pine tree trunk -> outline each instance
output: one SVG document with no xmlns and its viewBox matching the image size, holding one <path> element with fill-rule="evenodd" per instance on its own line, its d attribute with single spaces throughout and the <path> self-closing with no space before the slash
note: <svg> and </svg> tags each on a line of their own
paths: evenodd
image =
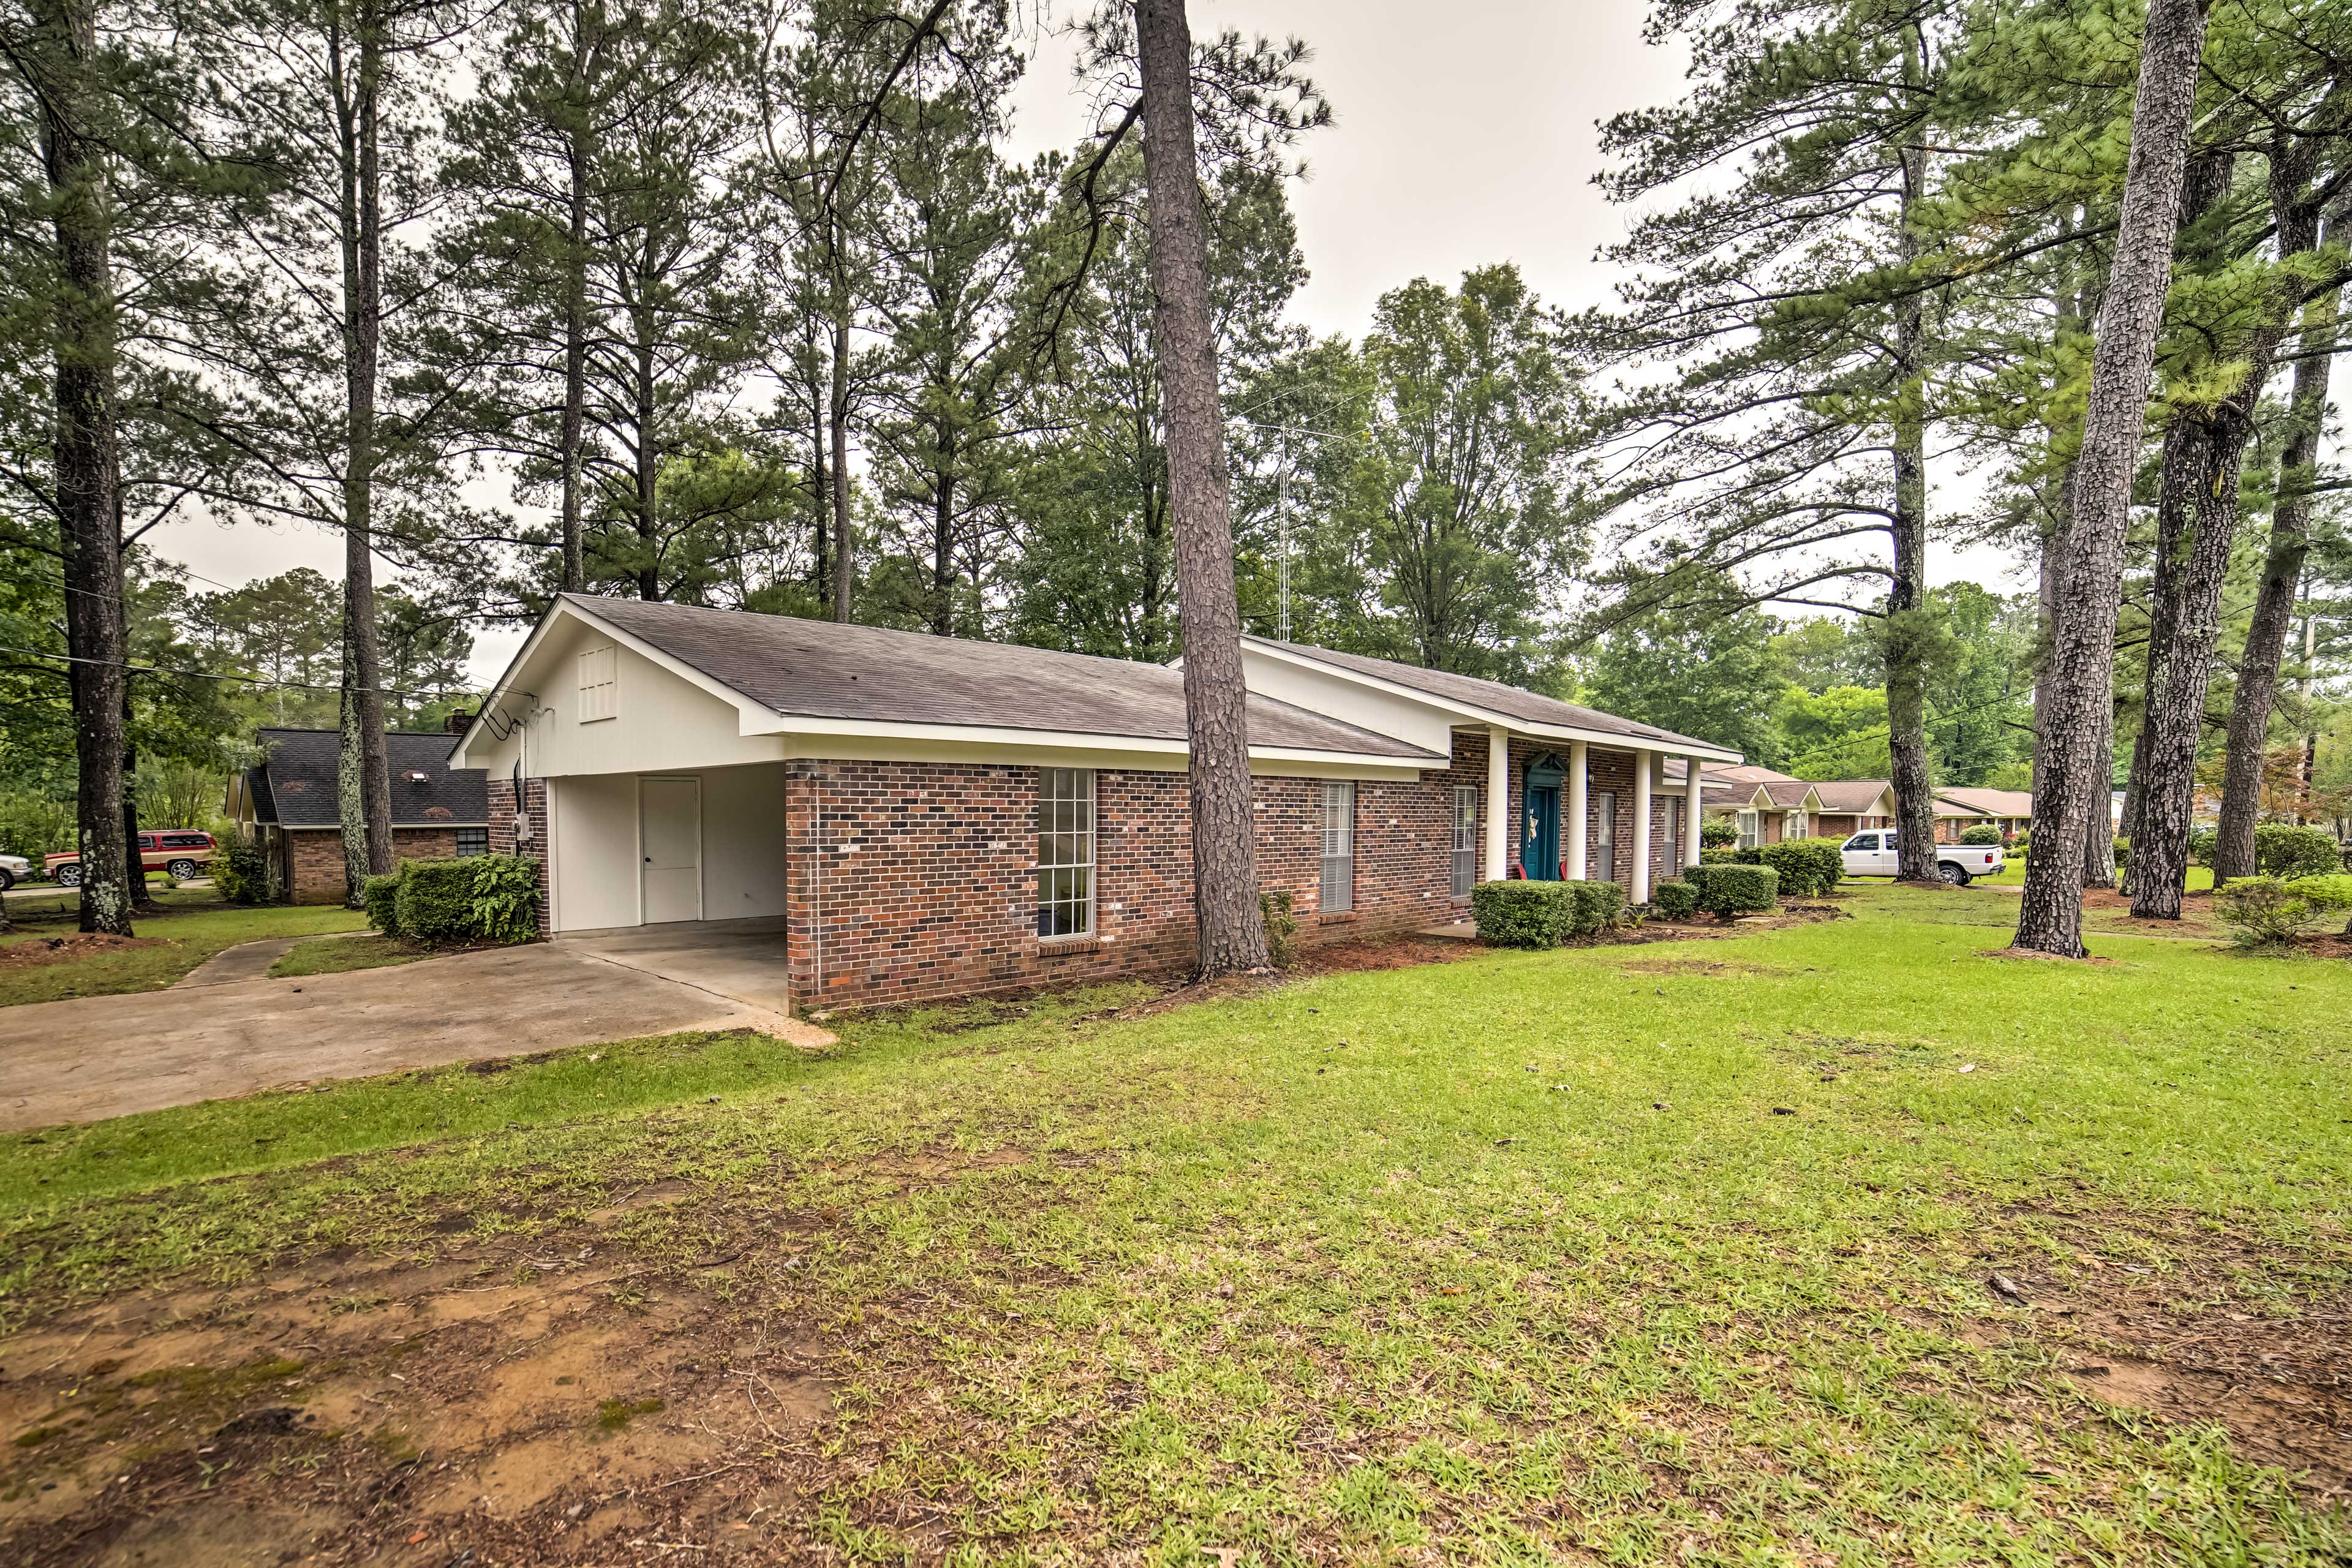
<svg viewBox="0 0 2352 1568">
<path fill-rule="evenodd" d="M 584 592 L 584 553 L 582 534 L 582 481 L 586 392 L 585 351 L 587 333 L 586 286 L 588 202 L 587 152 L 584 131 L 574 127 L 567 141 L 569 173 L 567 248 L 565 256 L 565 380 L 559 437 L 562 480 L 561 516 L 561 589 L 569 594 Z M 587 47 L 575 34 L 575 47 Z"/>
<path fill-rule="evenodd" d="M 840 274 L 839 237 L 834 237 L 835 278 L 833 302 L 830 384 L 828 399 L 830 449 L 830 496 L 832 510 L 833 619 L 839 624 L 853 620 L 856 562 L 850 508 L 850 485 L 847 471 L 847 427 L 850 413 L 850 309 L 846 281 Z"/>
<path fill-rule="evenodd" d="M 373 7 L 360 12 L 352 40 L 359 51 L 341 153 L 341 209 L 346 390 L 345 463 L 341 487 L 345 558 L 343 623 L 344 662 L 341 694 L 338 801 L 347 878 L 346 903 L 358 908 L 365 878 L 390 873 L 394 866 L 384 710 L 373 595 L 372 519 L 382 308 L 380 164 L 378 126 L 383 43 L 381 16 Z"/>
<path fill-rule="evenodd" d="M 2131 482 L 2145 430 L 2148 384 L 2162 319 L 2206 22 L 2206 0 L 2152 0 L 2145 25 L 2130 153 L 2115 251 L 2101 306 L 2060 609 L 2048 685 L 2050 711 L 2037 718 L 2033 841 L 2015 942 L 2020 948 L 2080 958 L 2083 846 L 2095 790 L 2099 810 L 2107 810 L 2109 781 L 2092 777 L 2093 748 L 2112 702 L 2114 640 Z"/>
<path fill-rule="evenodd" d="M 635 438 L 634 485 L 635 530 L 638 536 L 637 589 L 642 601 L 656 602 L 661 598 L 658 507 L 659 411 L 658 384 L 653 348 L 654 329 L 650 321 L 640 320 L 635 325 L 637 342 L 634 376 Z"/>
<path fill-rule="evenodd" d="M 940 637 L 950 637 L 953 631 L 954 460 L 956 434 L 951 424 L 943 417 L 937 424 L 937 458 L 933 473 L 933 518 L 931 605 L 931 631 Z"/>
<path fill-rule="evenodd" d="M 1894 511 L 1885 647 L 1892 786 L 1895 805 L 1898 880 L 1928 882 L 1937 878 L 1931 765 L 1926 730 L 1926 641 L 1919 623 L 1924 616 L 1927 518 L 1924 388 L 1925 297 L 1914 292 L 1897 304 L 1895 314 L 1898 410 L 1894 422 Z M 1908 146 L 1901 151 L 1904 172 L 1900 248 L 1906 264 L 1915 259 L 1919 247 L 1910 212 L 1925 184 L 1925 153 Z"/>
<path fill-rule="evenodd" d="M 60 531 L 66 623 L 78 771 L 77 836 L 80 864 L 79 929 L 86 932 L 132 934 L 132 888 L 126 880 L 123 764 L 128 627 L 121 574 L 115 301 L 111 267 L 111 194 L 103 147 L 95 137 L 96 92 L 88 77 L 99 68 L 96 6 L 88 0 L 37 0 L 31 9 L 34 58 L 41 76 L 41 153 L 50 197 L 57 267 L 51 313 L 56 342 L 54 468 Z"/>
<path fill-rule="evenodd" d="M 2253 435 L 2259 401 L 2293 318 L 2299 279 L 2281 279 L 2273 281 L 2268 318 L 2251 332 L 2243 349 L 2243 380 L 2236 391 L 2193 419 L 2206 432 L 2207 454 L 2195 468 L 2193 529 L 2180 578 L 2171 644 L 2166 654 L 2161 701 L 2151 707 L 2148 756 L 2138 838 L 2132 852 L 2141 870 L 2135 880 L 2134 915 L 2145 919 L 2179 919 L 2185 888 L 2196 784 L 2195 767 L 2221 619 L 2221 601 L 2240 518 L 2240 478 L 2246 447 Z M 2312 161 L 2300 147 L 2280 146 L 2270 156 L 2274 224 L 2281 260 L 2309 253 L 2318 243 L 2318 213 L 2305 197 Z"/>
<path fill-rule="evenodd" d="M 1144 122 L 1150 280 L 1153 284 L 1179 595 L 1190 752 L 1189 777 L 1199 969 L 1202 977 L 1265 968 L 1266 944 L 1258 892 L 1246 725 L 1246 693 L 1240 651 L 1227 478 L 1208 278 L 1206 221 L 1198 181 L 1190 69 L 1192 51 L 1183 0 L 1137 0 L 1136 25 Z"/>
<path fill-rule="evenodd" d="M 2332 353 L 2314 351 L 2332 342 L 2336 325 L 2337 296 L 2332 292 L 2311 302 L 2301 324 L 2305 356 L 2297 360 L 2268 544 L 2254 610 L 2248 628 L 2230 721 L 2214 871 L 2215 885 L 2255 874 L 2255 836 L 2271 715 L 2277 697 L 2281 667 L 2310 540 L 2312 489 L 2327 397 Z"/>
<path fill-rule="evenodd" d="M 2082 886 L 2085 888 L 2115 888 L 2113 780 L 2115 740 L 2115 720 L 2112 703 L 2099 718 L 2098 727 L 2091 744 L 2087 775 L 2094 796 L 2085 813 Z"/>
</svg>

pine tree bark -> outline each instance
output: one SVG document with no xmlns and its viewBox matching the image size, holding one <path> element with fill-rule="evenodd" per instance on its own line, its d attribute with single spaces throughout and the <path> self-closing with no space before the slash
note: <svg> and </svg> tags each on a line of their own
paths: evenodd
<svg viewBox="0 0 2352 1568">
<path fill-rule="evenodd" d="M 2194 470 L 2192 529 L 2181 573 L 2171 643 L 2165 656 L 2161 701 L 2151 704 L 2147 772 L 2134 859 L 2139 863 L 2132 907 L 2136 919 L 2179 919 L 2185 889 L 2196 784 L 2194 772 L 2221 618 L 2221 600 L 2240 518 L 2240 475 L 2262 394 L 2294 318 L 2301 280 L 2284 275 L 2273 280 L 2267 319 L 2250 332 L 2242 351 L 2245 365 L 2240 387 L 2210 408 L 2185 417 L 2202 430 L 2206 451 Z M 2309 146 L 2282 142 L 2270 157 L 2272 198 L 2278 257 L 2283 260 L 2310 252 L 2318 244 L 2318 210 L 2305 196 L 2315 153 Z"/>
<path fill-rule="evenodd" d="M 1190 752 L 1189 777 L 1199 970 L 1203 978 L 1266 967 L 1266 943 L 1258 891 L 1246 726 L 1246 693 L 1240 651 L 1227 474 L 1208 278 L 1206 220 L 1197 170 L 1191 69 L 1192 49 L 1183 0 L 1136 0 L 1136 25 L 1143 112 L 1150 279 L 1153 285 L 1179 595 Z"/>
<path fill-rule="evenodd" d="M 344 468 L 341 486 L 345 560 L 338 790 L 349 905 L 358 908 L 365 878 L 394 869 L 384 708 L 373 571 L 373 510 L 382 315 L 379 115 L 384 47 L 382 13 L 372 5 L 360 9 L 349 39 L 336 34 L 331 46 L 338 54 L 355 47 L 351 100 L 340 130 L 343 304 L 342 320 L 346 387 Z"/>
<path fill-rule="evenodd" d="M 1894 424 L 1894 515 L 1891 526 L 1891 568 L 1885 640 L 1891 781 L 1895 805 L 1898 881 L 1929 881 L 1937 879 L 1932 773 L 1925 721 L 1926 697 L 1925 574 L 1927 533 L 1926 428 L 1924 371 L 1925 296 L 1914 291 L 1898 303 L 1894 313 L 1898 404 Z M 1910 214 L 1925 185 L 1925 153 L 1908 145 L 1900 151 L 1904 182 L 1900 221 L 1900 255 L 1906 265 L 1916 258 L 1920 243 Z"/>
<path fill-rule="evenodd" d="M 2090 776 L 2100 719 L 2112 710 L 2114 638 L 2132 475 L 2145 432 L 2148 384 L 2162 319 L 2207 17 L 2206 0 L 2153 0 L 2146 19 L 2130 151 L 2113 261 L 2101 307 L 2062 599 L 2048 685 L 2050 710 L 2037 723 L 2033 841 L 2015 942 L 2022 949 L 2080 958 L 2083 847 L 2094 791 L 2105 811 L 2109 783 Z"/>
<path fill-rule="evenodd" d="M 932 468 L 933 509 L 932 531 L 931 630 L 936 636 L 951 637 L 953 629 L 954 537 L 957 433 L 952 422 L 943 416 L 935 423 L 935 458 Z"/>
<path fill-rule="evenodd" d="M 57 271 L 53 285 L 55 429 L 53 458 L 62 557 L 66 626 L 77 759 L 77 833 L 81 873 L 79 925 L 84 931 L 131 935 L 133 891 L 128 880 L 123 777 L 128 622 L 121 574 L 116 302 L 111 263 L 113 198 L 100 131 L 101 90 L 92 79 L 100 66 L 96 5 L 89 0 L 35 0 L 28 61 L 39 74 L 41 156 L 49 195 Z"/>
<path fill-rule="evenodd" d="M 581 594 L 585 588 L 583 543 L 582 534 L 582 489 L 586 391 L 588 171 L 590 154 L 585 126 L 574 125 L 568 132 L 567 247 L 564 260 L 564 316 L 565 347 L 563 401 L 559 433 L 562 487 L 560 529 L 562 592 Z M 574 41 L 577 60 L 585 60 L 589 47 L 575 22 Z"/>
<path fill-rule="evenodd" d="M 639 562 L 635 575 L 639 597 L 648 603 L 661 599 L 659 532 L 658 402 L 659 384 L 653 344 L 655 330 L 650 321 L 640 320 L 635 327 L 637 340 L 633 381 L 635 447 L 634 468 L 634 521 L 638 539 Z"/>
<path fill-rule="evenodd" d="M 2086 773 L 2093 797 L 2085 812 L 2082 886 L 2085 888 L 2115 888 L 2113 786 L 2115 740 L 2115 717 L 2112 700 L 2107 708 L 2096 717 L 2097 727 L 2091 742 Z"/>
<path fill-rule="evenodd" d="M 2313 301 L 2304 315 L 2300 336 L 2305 355 L 2297 359 L 2268 543 L 2257 596 L 2246 637 L 2229 728 L 2214 871 L 2216 886 L 2255 872 L 2255 835 L 2272 711 L 2277 698 L 2282 662 L 2309 545 L 2313 485 L 2327 399 L 2332 353 L 2318 351 L 2334 341 L 2339 297 L 2332 290 Z"/>
<path fill-rule="evenodd" d="M 836 228 L 832 243 L 835 275 L 832 306 L 831 359 L 828 405 L 830 452 L 830 499 L 832 513 L 833 619 L 846 624 L 853 619 L 856 563 L 847 467 L 847 429 L 850 415 L 850 300 L 839 249 L 841 238 Z"/>
</svg>

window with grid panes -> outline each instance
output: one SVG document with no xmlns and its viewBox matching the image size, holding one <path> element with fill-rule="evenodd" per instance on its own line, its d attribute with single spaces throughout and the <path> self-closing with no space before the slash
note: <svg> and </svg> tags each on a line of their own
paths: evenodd
<svg viewBox="0 0 2352 1568">
<path fill-rule="evenodd" d="M 1477 791 L 1475 786 L 1457 785 L 1454 790 L 1454 804 L 1452 845 L 1452 892 L 1454 897 L 1468 897 L 1475 879 L 1475 866 L 1477 812 Z"/>
<path fill-rule="evenodd" d="M 1327 782 L 1322 788 L 1320 911 L 1341 912 L 1353 910 L 1353 818 L 1356 785 L 1351 782 Z"/>
<path fill-rule="evenodd" d="M 1092 928 L 1096 829 L 1094 771 L 1086 769 L 1045 768 L 1039 770 L 1036 927 L 1040 938 L 1088 934 Z"/>
</svg>

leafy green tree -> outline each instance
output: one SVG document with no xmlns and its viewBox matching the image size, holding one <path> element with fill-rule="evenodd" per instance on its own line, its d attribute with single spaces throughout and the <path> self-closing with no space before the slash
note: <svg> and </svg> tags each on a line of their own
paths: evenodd
<svg viewBox="0 0 2352 1568">
<path fill-rule="evenodd" d="M 1775 710 L 1780 688 L 1773 676 L 1772 621 L 1752 608 L 1723 612 L 1710 593 L 1654 603 L 1644 615 L 1620 619 L 1597 644 L 1580 699 L 1621 716 L 1738 750 L 1751 762 L 1778 767 L 1785 748 Z"/>
</svg>

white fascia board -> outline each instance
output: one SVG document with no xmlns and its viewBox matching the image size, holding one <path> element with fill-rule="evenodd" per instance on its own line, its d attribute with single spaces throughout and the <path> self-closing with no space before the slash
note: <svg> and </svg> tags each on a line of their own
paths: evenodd
<svg viewBox="0 0 2352 1568">
<path fill-rule="evenodd" d="M 739 712 L 739 734 L 773 733 L 781 726 L 768 721 L 781 717 L 740 691 L 602 619 L 567 597 L 557 598 L 488 693 L 451 755 L 451 767 L 472 767 L 469 748 L 485 713 L 501 700 L 561 619 L 574 619 L 684 681 L 733 707 Z"/>
<path fill-rule="evenodd" d="M 1738 764 L 1744 760 L 1743 753 L 1697 743 L 1655 742 L 1584 727 L 1538 723 L 1433 694 L 1416 688 L 1311 658 L 1244 636 L 1242 640 L 1253 653 L 1353 682 L 1452 716 L 1465 722 L 1503 727 L 1512 732 L 1534 738 L 1587 742 L 1617 751 L 1654 751 L 1664 754 Z"/>
<path fill-rule="evenodd" d="M 794 752 L 811 758 L 825 754 L 823 749 L 804 742 L 827 737 L 858 741 L 884 741 L 952 748 L 987 748 L 1030 752 L 1102 753 L 1163 758 L 1179 766 L 1189 757 L 1189 742 L 1177 738 L 1126 736 L 1098 732 L 1043 731 L 1002 727 L 780 715 L 770 715 L 744 732 L 782 734 L 795 738 Z M 1445 767 L 1447 759 L 1420 752 L 1358 752 L 1290 747 L 1252 746 L 1248 752 L 1253 764 L 1301 764 L 1398 770 L 1414 773 Z"/>
</svg>

